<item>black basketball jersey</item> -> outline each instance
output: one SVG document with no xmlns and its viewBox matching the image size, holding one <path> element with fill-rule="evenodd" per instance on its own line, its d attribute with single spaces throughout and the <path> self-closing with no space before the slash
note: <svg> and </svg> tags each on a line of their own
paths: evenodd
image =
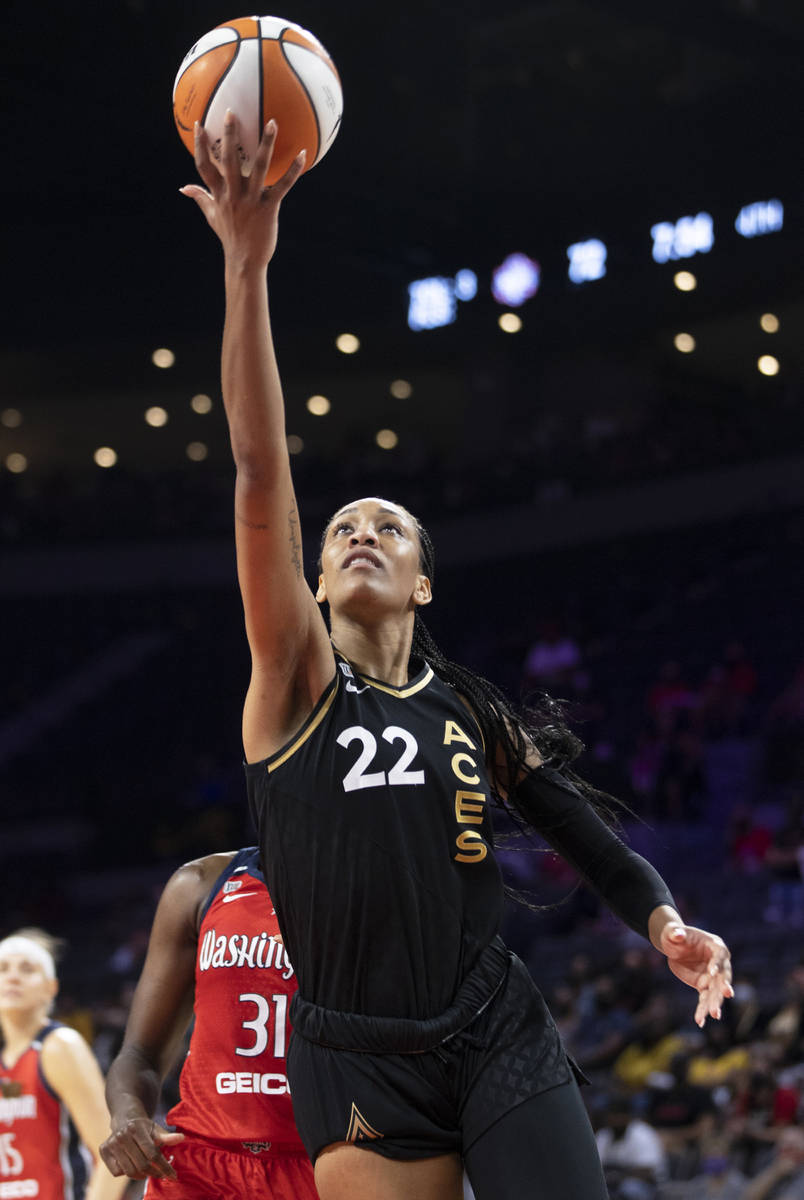
<svg viewBox="0 0 804 1200">
<path fill-rule="evenodd" d="M 288 744 L 264 762 L 246 765 L 250 805 L 259 829 L 263 867 L 302 997 L 324 1007 L 353 1013 L 426 1019 L 444 1012 L 479 953 L 498 932 L 502 905 L 502 881 L 492 848 L 489 788 L 480 729 L 455 692 L 426 665 L 401 689 L 355 673 L 347 661 L 338 655 L 335 677 L 304 725 Z"/>
</svg>

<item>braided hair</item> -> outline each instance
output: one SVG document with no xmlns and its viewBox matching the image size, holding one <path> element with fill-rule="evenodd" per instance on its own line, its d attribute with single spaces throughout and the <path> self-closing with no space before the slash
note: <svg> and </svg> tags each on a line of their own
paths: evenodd
<svg viewBox="0 0 804 1200">
<path fill-rule="evenodd" d="M 493 683 L 478 673 L 447 658 L 435 641 L 417 609 L 415 613 L 410 660 L 425 660 L 438 677 L 463 697 L 475 715 L 483 737 L 490 777 L 496 798 L 524 833 L 531 828 L 527 815 L 518 805 L 515 786 L 508 786 L 508 781 L 517 781 L 528 769 L 528 753 L 535 747 L 544 763 L 562 771 L 610 824 L 619 824 L 615 811 L 621 802 L 591 786 L 571 769 L 571 763 L 584 751 L 584 744 L 568 727 L 562 702 L 542 693 L 526 706 L 517 706 Z M 435 553 L 431 537 L 420 521 L 400 505 L 415 527 L 419 538 L 421 571 L 433 584 L 435 565 Z M 321 545 L 322 549 L 330 522 L 326 523 Z"/>
</svg>

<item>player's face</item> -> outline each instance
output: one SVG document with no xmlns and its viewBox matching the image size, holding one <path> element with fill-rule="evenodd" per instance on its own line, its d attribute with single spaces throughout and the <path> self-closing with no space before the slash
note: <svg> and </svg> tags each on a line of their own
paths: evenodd
<svg viewBox="0 0 804 1200">
<path fill-rule="evenodd" d="M 318 598 L 320 602 L 327 600 L 333 613 L 340 612 L 357 617 L 379 615 L 380 611 L 410 612 L 418 605 L 428 603 L 431 597 L 430 585 L 421 568 L 421 549 L 415 521 L 401 506 L 372 496 L 345 505 L 329 523 L 323 544 Z"/>
<path fill-rule="evenodd" d="M 13 952 L 0 955 L 0 1011 L 31 1011 L 48 1007 L 57 990 L 56 981 L 48 978 L 41 965 L 32 958 L 28 958 L 24 953 Z"/>
</svg>

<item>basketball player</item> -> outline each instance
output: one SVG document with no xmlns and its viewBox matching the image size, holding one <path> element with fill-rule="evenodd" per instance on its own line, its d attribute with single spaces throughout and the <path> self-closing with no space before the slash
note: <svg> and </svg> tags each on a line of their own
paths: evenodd
<svg viewBox="0 0 804 1200">
<path fill-rule="evenodd" d="M 112 1179 L 94 1152 L 107 1128 L 108 1116 L 103 1096 L 103 1078 L 92 1052 L 80 1033 L 48 1018 L 58 988 L 52 938 L 40 930 L 21 930 L 0 941 L 0 1030 L 3 1039 L 0 1054 L 0 1198 L 34 1197 L 43 1200 L 113 1200 L 122 1195 L 126 1183 Z"/>
<path fill-rule="evenodd" d="M 135 993 L 122 1047 L 107 1076 L 107 1095 L 113 1131 L 101 1147 L 101 1154 L 112 1174 L 146 1179 L 146 1200 L 191 1200 L 250 1197 L 274 1200 L 317 1200 L 312 1169 L 294 1124 L 285 1064 L 289 1001 L 297 986 L 260 868 L 256 847 L 232 853 L 214 854 L 182 866 L 168 881 L 157 909 L 142 974 Z M 166 1116 L 177 1131 L 170 1133 L 153 1121 L 162 1081 L 175 1059 L 192 1015 L 196 1019 L 180 1080 L 180 1101 Z"/>
<path fill-rule="evenodd" d="M 196 131 L 196 163 L 205 187 L 185 187 L 224 246 L 226 309 L 222 356 L 223 392 L 237 471 L 235 501 L 238 571 L 253 666 L 242 720 L 250 801 L 260 825 L 262 863 L 299 984 L 287 1063 L 297 1125 L 312 1159 L 321 1200 L 450 1200 L 461 1196 L 461 1155 L 478 1200 L 601 1200 L 606 1194 L 596 1147 L 573 1073 L 545 1004 L 526 970 L 498 938 L 503 891 L 493 846 L 489 809 L 495 797 L 575 864 L 613 909 L 666 956 L 673 972 L 698 991 L 696 1020 L 719 1016 L 722 999 L 731 994 L 729 953 L 719 937 L 684 925 L 662 880 L 644 859 L 628 850 L 597 814 L 590 789 L 565 769 L 579 749 L 553 705 L 541 718 L 525 719 L 489 682 L 444 658 L 427 633 L 419 613 L 432 600 L 433 554 L 428 535 L 404 507 L 372 496 L 340 507 L 324 532 L 316 597 L 305 583 L 299 521 L 286 446 L 283 398 L 270 332 L 265 273 L 276 246 L 278 208 L 303 167 L 303 153 L 275 186 L 262 187 L 277 131 L 268 123 L 249 179 L 240 176 L 236 117 L 228 113 L 218 169 L 203 128 Z M 329 605 L 330 630 L 318 606 Z"/>
</svg>

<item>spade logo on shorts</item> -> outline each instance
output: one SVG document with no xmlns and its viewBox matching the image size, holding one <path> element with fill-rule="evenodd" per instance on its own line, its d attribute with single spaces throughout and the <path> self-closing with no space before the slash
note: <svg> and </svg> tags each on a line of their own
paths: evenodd
<svg viewBox="0 0 804 1200">
<path fill-rule="evenodd" d="M 384 1135 L 372 1127 L 359 1110 L 354 1102 L 352 1102 L 349 1125 L 346 1137 L 346 1141 L 354 1143 L 361 1141 L 382 1138 Z"/>
</svg>

